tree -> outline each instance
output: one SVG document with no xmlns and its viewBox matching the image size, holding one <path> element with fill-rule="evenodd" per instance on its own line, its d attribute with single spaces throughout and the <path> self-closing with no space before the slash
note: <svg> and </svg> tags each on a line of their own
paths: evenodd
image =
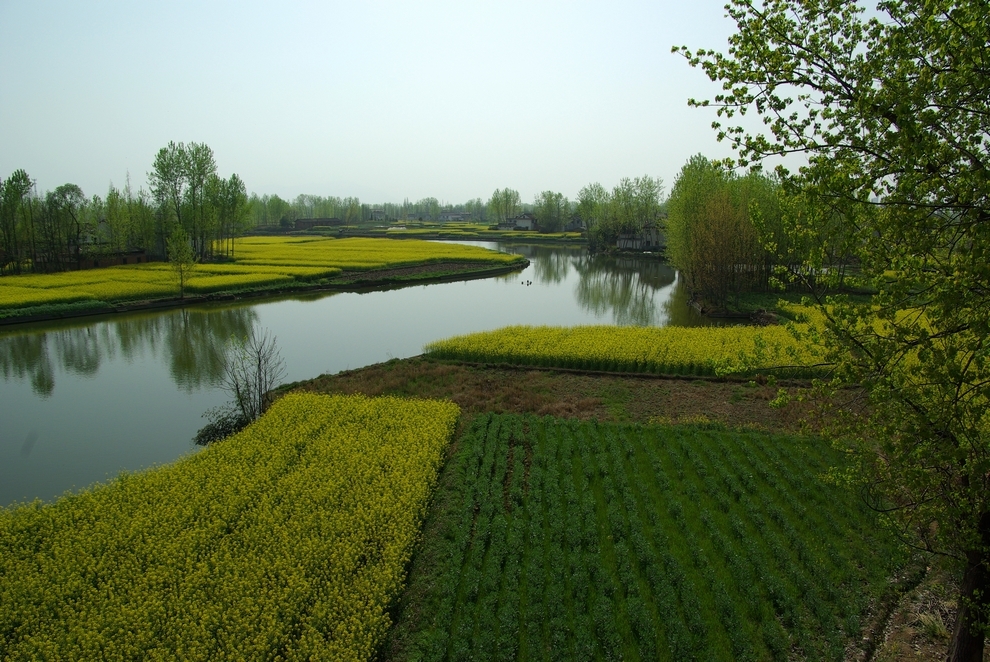
<svg viewBox="0 0 990 662">
<path fill-rule="evenodd" d="M 579 192 L 576 211 L 587 227 L 589 242 L 589 248 L 593 253 L 615 245 L 617 233 L 609 222 L 610 203 L 611 199 L 609 192 L 598 182 L 583 187 Z"/>
<path fill-rule="evenodd" d="M 86 199 L 80 187 L 74 184 L 68 183 L 57 187 L 51 195 L 50 200 L 56 217 L 56 221 L 60 227 L 60 237 L 68 245 L 60 248 L 67 248 L 73 252 L 77 264 L 82 258 L 83 235 L 89 228 L 83 218 Z"/>
<path fill-rule="evenodd" d="M 758 172 L 740 176 L 719 164 L 697 154 L 690 158 L 678 175 L 667 203 L 667 252 L 669 261 L 679 270 L 692 294 L 707 304 L 720 308 L 725 306 L 730 295 L 738 296 L 743 291 L 766 287 L 768 274 L 773 262 L 773 255 L 759 242 L 754 216 L 758 218 L 760 228 L 772 229 L 778 227 L 780 218 L 776 182 Z"/>
<path fill-rule="evenodd" d="M 12 173 L 6 181 L 0 181 L 0 237 L 2 244 L 0 251 L 0 273 L 9 270 L 15 273 L 20 273 L 24 256 L 24 238 L 20 220 L 24 205 L 33 186 L 33 182 L 23 169 L 18 169 Z"/>
<path fill-rule="evenodd" d="M 170 141 L 167 147 L 160 149 L 154 160 L 152 171 L 148 173 L 148 179 L 154 199 L 163 213 L 171 215 L 178 224 L 182 225 L 182 207 L 185 196 L 186 178 L 186 153 L 184 144 Z"/>
<path fill-rule="evenodd" d="M 208 208 L 207 189 L 208 182 L 216 175 L 216 164 L 212 149 L 204 143 L 193 142 L 184 148 L 183 171 L 186 184 L 186 198 L 189 211 L 188 228 L 192 238 L 195 253 L 200 259 L 205 258 L 212 253 L 212 244 L 216 236 L 216 228 L 211 226 L 212 216 Z M 184 147 L 180 144 L 180 150 Z"/>
<path fill-rule="evenodd" d="M 537 225 L 540 231 L 545 233 L 558 232 L 562 230 L 567 221 L 567 217 L 570 211 L 570 205 L 568 199 L 560 193 L 551 191 L 544 191 L 537 196 L 534 205 L 534 214 L 537 220 Z"/>
<path fill-rule="evenodd" d="M 285 365 L 277 346 L 277 338 L 268 331 L 261 332 L 254 330 L 248 338 L 233 338 L 224 351 L 224 387 L 233 398 L 233 404 L 244 420 L 248 422 L 255 420 L 263 414 L 274 400 L 273 390 L 285 376 Z"/>
<path fill-rule="evenodd" d="M 957 559 L 961 578 L 957 618 L 949 653 L 949 660 L 981 660 L 990 617 L 990 271 L 990 36 L 986 1 L 885 0 L 877 4 L 877 17 L 867 19 L 861 6 L 841 0 L 732 0 L 727 9 L 737 26 L 726 54 L 674 48 L 722 85 L 723 93 L 693 105 L 718 107 L 715 129 L 736 148 L 739 164 L 761 163 L 766 157 L 803 154 L 807 162 L 795 170 L 776 168 L 784 188 L 803 199 L 805 213 L 785 217 L 790 236 L 809 238 L 808 247 L 833 245 L 835 232 L 878 293 L 868 306 L 836 298 L 819 298 L 827 324 L 825 339 L 836 371 L 830 385 L 860 384 L 872 405 L 851 413 L 843 438 L 859 459 L 858 474 L 873 506 L 895 519 L 913 546 Z M 805 272 L 828 282 L 824 251 L 812 250 L 805 259 Z M 749 131 L 733 118 L 752 110 L 764 121 L 765 131 Z"/>
<path fill-rule="evenodd" d="M 128 212 L 126 200 L 123 194 L 111 184 L 104 203 L 104 217 L 108 231 L 107 243 L 109 251 L 114 252 L 124 251 L 129 247 L 131 232 L 130 222 L 131 218 Z"/>
<path fill-rule="evenodd" d="M 168 260 L 180 289 L 180 298 L 184 298 L 184 288 L 187 280 L 196 263 L 196 256 L 190 242 L 190 237 L 180 225 L 176 225 L 171 233 L 167 243 L 168 255 Z"/>
<path fill-rule="evenodd" d="M 488 213 L 494 223 L 503 223 L 518 214 L 520 202 L 520 196 L 518 192 L 507 187 L 503 189 L 496 189 L 493 193 L 488 202 Z"/>
</svg>

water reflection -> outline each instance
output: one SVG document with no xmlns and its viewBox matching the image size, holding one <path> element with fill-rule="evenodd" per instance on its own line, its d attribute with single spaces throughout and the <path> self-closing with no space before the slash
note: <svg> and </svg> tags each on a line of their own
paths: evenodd
<svg viewBox="0 0 990 662">
<path fill-rule="evenodd" d="M 688 305 L 686 292 L 677 279 L 677 272 L 653 255 L 591 255 L 585 248 L 538 245 L 511 245 L 498 245 L 499 250 L 525 255 L 531 262 L 536 282 L 547 285 L 557 285 L 566 281 L 573 270 L 577 277 L 574 293 L 577 304 L 597 317 L 610 317 L 616 325 L 659 326 L 664 325 L 692 326 L 712 324 Z"/>
<path fill-rule="evenodd" d="M 574 261 L 587 254 L 587 249 L 576 247 L 562 247 L 531 245 L 500 245 L 499 250 L 523 255 L 529 259 L 533 267 L 533 272 L 538 282 L 546 284 L 558 284 L 566 280 L 572 265 Z"/>
<path fill-rule="evenodd" d="M 598 315 L 610 312 L 616 324 L 645 326 L 658 325 L 666 321 L 666 315 L 658 304 L 656 294 L 658 290 L 673 285 L 676 273 L 669 267 L 654 260 L 589 255 L 575 261 L 574 266 L 580 277 L 575 294 L 578 302 L 588 310 Z"/>
<path fill-rule="evenodd" d="M 219 347 L 232 336 L 248 336 L 258 316 L 252 307 L 227 307 L 211 309 L 187 309 L 106 319 L 95 323 L 90 320 L 65 324 L 54 329 L 48 324 L 45 330 L 0 335 L 0 370 L 4 380 L 28 379 L 36 396 L 48 397 L 54 392 L 57 370 L 85 377 L 95 375 L 102 365 L 119 357 L 128 363 L 142 356 L 151 355 L 167 363 L 172 380 L 183 391 L 190 392 L 219 382 L 222 370 Z"/>
<path fill-rule="evenodd" d="M 258 319 L 256 304 L 239 306 L 218 306 L 75 320 L 38 325 L 0 335 L 0 373 L 4 382 L 26 379 L 35 395 L 48 398 L 53 394 L 58 376 L 94 377 L 105 364 L 117 360 L 129 364 L 149 356 L 167 368 L 171 381 L 187 394 L 220 383 L 222 367 L 219 347 L 232 336 L 247 336 Z M 575 323 L 556 318 L 550 309 L 558 302 L 589 312 L 598 323 L 610 321 L 619 325 L 673 325 L 692 326 L 711 323 L 692 309 L 673 269 L 653 256 L 622 256 L 592 255 L 583 247 L 486 243 L 489 247 L 526 256 L 532 264 L 522 277 L 550 295 L 544 304 L 547 321 L 539 323 Z M 327 299 L 327 292 L 291 297 L 302 302 Z M 440 323 L 429 339 L 443 337 L 451 332 Z M 523 306 L 528 298 L 512 296 L 508 300 L 510 306 Z M 516 272 L 502 278 L 508 284 L 522 276 Z"/>
</svg>

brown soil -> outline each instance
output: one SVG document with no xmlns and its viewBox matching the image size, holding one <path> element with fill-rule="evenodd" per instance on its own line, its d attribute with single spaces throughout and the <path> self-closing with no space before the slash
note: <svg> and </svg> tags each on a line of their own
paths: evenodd
<svg viewBox="0 0 990 662">
<path fill-rule="evenodd" d="M 326 375 L 293 385 L 297 388 L 324 393 L 355 393 L 449 399 L 458 404 L 467 418 L 481 412 L 510 412 L 623 422 L 711 422 L 783 432 L 799 432 L 811 412 L 807 404 L 796 401 L 779 409 L 769 406 L 780 387 L 747 382 L 670 379 L 652 377 L 586 373 L 471 365 L 415 357 L 410 359 L 396 360 L 334 375 Z M 783 388 L 793 395 L 800 387 L 792 384 Z"/>
</svg>

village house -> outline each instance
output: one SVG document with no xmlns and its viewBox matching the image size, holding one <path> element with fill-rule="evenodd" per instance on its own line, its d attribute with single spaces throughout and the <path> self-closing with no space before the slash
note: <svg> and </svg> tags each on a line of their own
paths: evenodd
<svg viewBox="0 0 990 662">
<path fill-rule="evenodd" d="M 518 215 L 498 224 L 498 229 L 505 230 L 533 230 L 537 229 L 537 224 L 535 216 L 531 213 L 526 212 Z"/>
</svg>

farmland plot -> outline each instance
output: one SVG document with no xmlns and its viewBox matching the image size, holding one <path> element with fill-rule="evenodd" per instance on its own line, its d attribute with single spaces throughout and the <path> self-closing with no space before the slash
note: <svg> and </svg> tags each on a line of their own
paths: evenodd
<svg viewBox="0 0 990 662">
<path fill-rule="evenodd" d="M 427 568 L 414 565 L 410 599 L 392 639 L 399 658 L 430 660 L 597 659 L 689 660 L 844 659 L 847 645 L 859 637 L 865 607 L 903 558 L 854 494 L 821 479 L 837 458 L 825 443 L 803 438 L 687 427 L 636 426 L 493 414 L 476 418 L 447 472 L 438 531 L 428 538 L 420 558 L 429 559 Z"/>
<path fill-rule="evenodd" d="M 388 606 L 401 589 L 406 567 L 435 478 L 459 412 L 451 402 L 291 394 L 276 402 L 263 417 L 235 436 L 170 465 L 118 479 L 44 505 L 39 502 L 0 511 L 0 660 L 135 660 L 139 659 L 240 660 L 368 660 L 389 626 Z"/>
</svg>

